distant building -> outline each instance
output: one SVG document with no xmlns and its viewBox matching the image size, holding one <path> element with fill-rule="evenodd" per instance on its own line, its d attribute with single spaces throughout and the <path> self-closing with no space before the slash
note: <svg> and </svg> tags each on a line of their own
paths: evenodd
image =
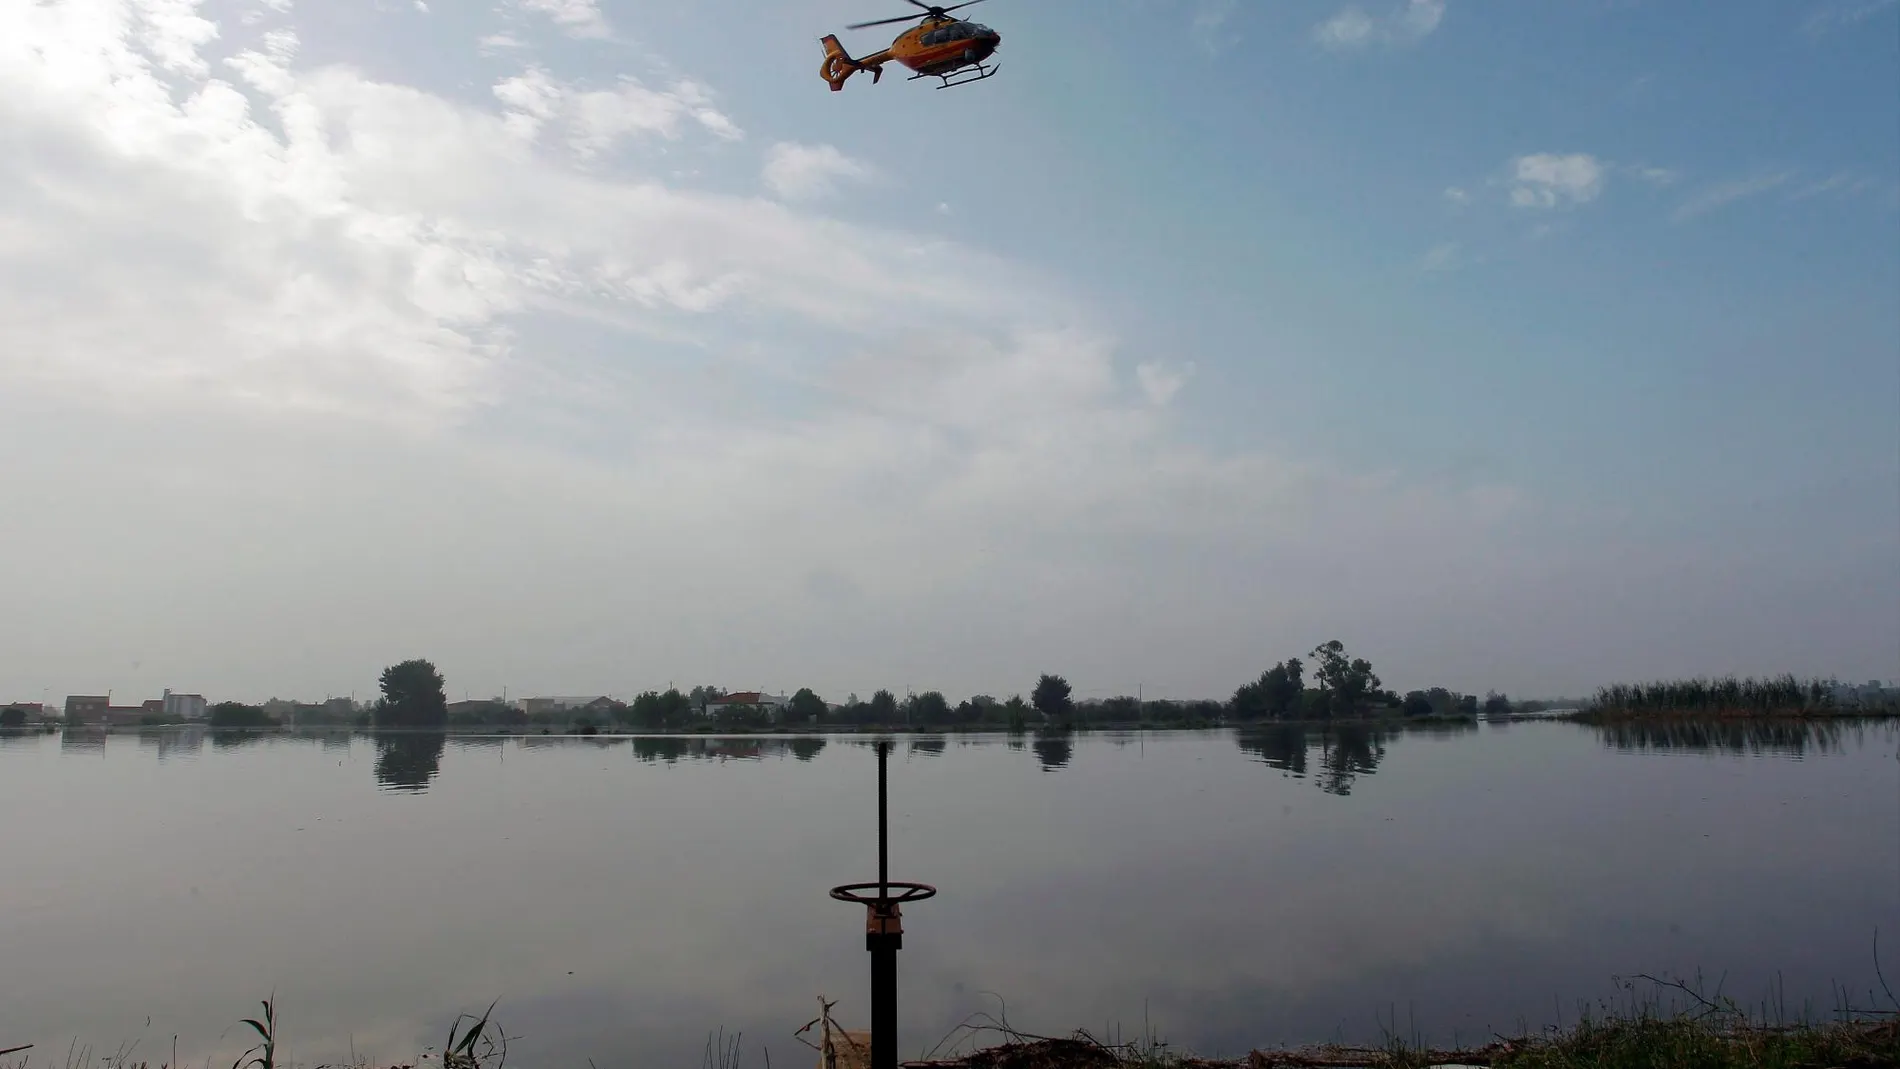
<svg viewBox="0 0 1900 1069">
<path fill-rule="evenodd" d="M 67 724 L 76 726 L 104 724 L 110 703 L 110 696 L 69 695 L 65 700 L 64 711 L 64 719 Z"/>
<path fill-rule="evenodd" d="M 165 716 L 173 720 L 197 721 L 206 719 L 208 708 L 206 699 L 200 694 L 177 694 L 166 688 L 162 702 L 162 711 Z"/>
<path fill-rule="evenodd" d="M 607 696 L 591 695 L 585 696 L 524 698 L 518 703 L 521 711 L 531 716 L 539 714 L 551 715 L 564 712 L 605 716 L 623 704 Z"/>
<path fill-rule="evenodd" d="M 162 703 L 148 702 L 138 706 L 107 706 L 104 715 L 104 723 L 109 726 L 118 727 L 139 726 L 155 704 L 162 710 Z"/>
<path fill-rule="evenodd" d="M 774 719 L 781 719 L 789 705 L 789 698 L 782 695 L 772 695 L 761 692 L 736 692 L 706 704 L 707 715 L 715 720 L 738 713 L 753 711 L 760 712 Z"/>
</svg>

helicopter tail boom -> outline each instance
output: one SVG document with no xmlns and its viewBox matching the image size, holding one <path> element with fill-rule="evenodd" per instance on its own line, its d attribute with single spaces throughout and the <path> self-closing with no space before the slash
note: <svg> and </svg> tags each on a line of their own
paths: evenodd
<svg viewBox="0 0 1900 1069">
<path fill-rule="evenodd" d="M 875 84 L 881 79 L 882 63 L 888 56 L 888 52 L 867 57 L 863 60 L 854 60 L 842 46 L 836 35 L 827 35 L 821 39 L 825 50 L 825 57 L 821 67 L 821 75 L 829 84 L 830 89 L 835 92 L 841 90 L 846 80 L 853 74 L 861 70 L 870 70 Z"/>
</svg>

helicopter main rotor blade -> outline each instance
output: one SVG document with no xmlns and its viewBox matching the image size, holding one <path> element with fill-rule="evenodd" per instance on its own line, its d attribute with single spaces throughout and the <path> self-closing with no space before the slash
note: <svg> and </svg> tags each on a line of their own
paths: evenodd
<svg viewBox="0 0 1900 1069">
<path fill-rule="evenodd" d="M 893 18 L 851 24 L 845 28 L 853 30 L 863 28 L 894 23 L 911 21 L 924 16 L 901 16 Z"/>
<path fill-rule="evenodd" d="M 914 6 L 927 11 L 931 11 L 932 9 L 931 5 L 920 2 L 920 0 L 908 0 L 906 1 Z"/>
<path fill-rule="evenodd" d="M 960 8 L 970 6 L 976 3 L 984 2 L 982 0 L 965 0 L 965 2 L 956 4 L 951 6 L 939 9 L 940 11 L 945 12 L 959 9 Z"/>
</svg>

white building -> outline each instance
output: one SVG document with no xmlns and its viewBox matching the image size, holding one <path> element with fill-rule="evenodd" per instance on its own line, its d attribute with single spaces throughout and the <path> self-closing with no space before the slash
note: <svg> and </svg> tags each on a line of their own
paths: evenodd
<svg viewBox="0 0 1900 1069">
<path fill-rule="evenodd" d="M 204 720 L 207 714 L 207 701 L 201 694 L 177 694 L 166 688 L 163 698 L 163 713 L 170 718 L 188 720 Z"/>
</svg>

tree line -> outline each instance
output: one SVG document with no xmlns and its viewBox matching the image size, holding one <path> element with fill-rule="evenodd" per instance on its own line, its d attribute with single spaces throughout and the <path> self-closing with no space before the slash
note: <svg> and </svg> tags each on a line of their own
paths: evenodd
<svg viewBox="0 0 1900 1069">
<path fill-rule="evenodd" d="M 1309 654 L 1276 663 L 1224 701 L 1144 700 L 1130 695 L 1077 702 L 1070 681 L 1058 674 L 1042 673 L 1028 697 L 977 694 L 953 704 L 941 691 L 929 690 L 899 698 L 889 689 L 878 689 L 866 700 L 854 693 L 834 706 L 808 687 L 796 690 L 780 712 L 768 705 L 725 704 L 730 693 L 712 685 L 644 691 L 628 702 L 613 701 L 576 713 L 533 715 L 502 704 L 450 718 L 442 674 L 426 659 L 410 659 L 386 668 L 379 678 L 380 697 L 364 716 L 369 727 L 425 730 L 484 725 L 523 728 L 560 723 L 586 731 L 611 728 L 664 732 L 709 728 L 763 728 L 772 726 L 953 728 L 990 727 L 1017 731 L 1060 731 L 1114 725 L 1210 726 L 1224 722 L 1325 721 L 1382 715 L 1464 717 L 1510 711 L 1509 699 L 1494 692 L 1484 699 L 1439 687 L 1399 695 L 1386 689 L 1366 658 L 1352 656 L 1339 640 L 1317 645 Z M 209 709 L 212 728 L 264 728 L 276 724 L 261 708 L 227 701 Z"/>
</svg>

